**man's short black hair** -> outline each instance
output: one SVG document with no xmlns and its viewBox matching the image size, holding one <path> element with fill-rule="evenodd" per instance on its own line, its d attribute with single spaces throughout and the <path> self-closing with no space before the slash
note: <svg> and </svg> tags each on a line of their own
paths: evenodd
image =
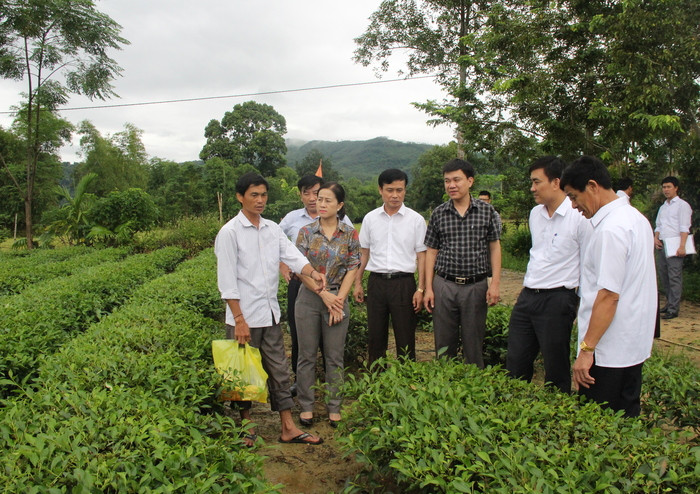
<svg viewBox="0 0 700 494">
<path fill-rule="evenodd" d="M 543 169 L 544 173 L 549 181 L 551 182 L 556 179 L 561 179 L 562 174 L 567 165 L 563 160 L 558 157 L 552 155 L 548 155 L 539 158 L 533 162 L 528 171 L 529 174 L 538 169 Z"/>
<path fill-rule="evenodd" d="M 395 181 L 400 180 L 404 181 L 406 187 L 408 184 L 408 178 L 407 174 L 403 171 L 398 169 L 393 168 L 385 170 L 379 175 L 378 180 L 378 184 L 381 189 L 385 184 L 390 184 Z"/>
<path fill-rule="evenodd" d="M 467 178 L 475 176 L 475 172 L 474 168 L 472 164 L 465 160 L 460 159 L 456 158 L 448 162 L 444 165 L 442 170 L 443 174 L 459 170 L 462 170 Z"/>
<path fill-rule="evenodd" d="M 323 178 L 315 175 L 305 175 L 298 180 L 297 185 L 299 192 L 304 192 L 304 191 L 313 187 L 318 184 L 323 184 Z"/>
<path fill-rule="evenodd" d="M 245 192 L 252 186 L 264 185 L 267 191 L 269 189 L 269 185 L 267 181 L 259 173 L 253 172 L 248 172 L 240 176 L 236 184 L 236 191 L 238 194 L 245 195 Z"/>
<path fill-rule="evenodd" d="M 668 176 L 664 178 L 663 178 L 661 182 L 661 186 L 662 185 L 666 183 L 670 183 L 674 185 L 674 187 L 679 187 L 679 181 L 677 177 L 672 176 Z"/>
<path fill-rule="evenodd" d="M 486 196 L 489 198 L 493 197 L 492 196 L 489 190 L 483 190 L 478 193 L 478 196 Z"/>
<path fill-rule="evenodd" d="M 622 191 L 626 190 L 633 185 L 633 182 L 631 178 L 627 177 L 624 177 L 617 180 L 616 190 L 622 190 Z"/>
<path fill-rule="evenodd" d="M 590 156 L 582 156 L 573 162 L 567 167 L 563 171 L 560 182 L 560 188 L 563 190 L 566 185 L 576 190 L 583 192 L 589 181 L 593 180 L 600 186 L 605 189 L 612 189 L 612 183 L 611 178 L 606 166 L 597 158 Z"/>
</svg>

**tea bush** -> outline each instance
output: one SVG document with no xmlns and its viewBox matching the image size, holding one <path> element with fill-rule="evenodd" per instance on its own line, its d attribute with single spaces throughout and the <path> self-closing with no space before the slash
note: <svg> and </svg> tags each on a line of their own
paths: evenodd
<svg viewBox="0 0 700 494">
<path fill-rule="evenodd" d="M 677 427 L 686 427 L 693 428 L 696 434 L 700 433 L 700 393 L 698 386 L 700 379 L 700 369 L 684 355 L 656 352 L 644 363 L 643 370 L 642 397 L 642 413 L 652 425 L 670 424 Z"/>
<path fill-rule="evenodd" d="M 506 360 L 508 334 L 510 317 L 512 310 L 512 306 L 500 305 L 496 305 L 488 308 L 486 324 L 486 329 L 483 348 L 484 361 L 486 365 L 500 365 L 505 366 Z"/>
<path fill-rule="evenodd" d="M 129 249 L 123 248 L 117 249 L 112 248 L 108 249 L 78 249 L 74 255 L 65 260 L 57 260 L 48 263 L 44 256 L 29 256 L 16 259 L 14 263 L 3 263 L 3 268 L 0 274 L 0 296 L 4 296 L 19 293 L 28 286 L 35 283 L 57 277 L 75 274 L 85 268 L 124 258 L 130 253 Z"/>
<path fill-rule="evenodd" d="M 243 430 L 226 417 L 212 412 L 218 379 L 211 361 L 211 338 L 221 336 L 222 325 L 205 316 L 220 315 L 223 308 L 216 286 L 214 254 L 210 249 L 193 260 L 185 262 L 172 274 L 158 278 L 135 291 L 132 301 L 66 344 L 60 352 L 46 359 L 33 386 L 28 387 L 24 399 L 5 400 L 0 416 L 0 451 L 4 459 L 0 482 L 10 492 L 274 492 L 275 488 L 262 481 L 262 458 L 244 447 L 240 435 Z"/>
<path fill-rule="evenodd" d="M 393 477 L 402 490 L 420 492 L 487 492 L 491 493 L 560 492 L 603 492 L 624 493 L 671 492 L 696 493 L 700 488 L 700 447 L 692 442 L 682 443 L 676 435 L 666 436 L 658 429 L 649 430 L 643 420 L 625 419 L 590 402 L 584 403 L 574 396 L 550 391 L 539 386 L 508 378 L 502 370 L 495 368 L 482 369 L 445 359 L 422 363 L 387 361 L 385 372 L 348 377 L 342 393 L 356 399 L 344 412 L 340 441 L 346 450 L 372 466 L 376 472 Z"/>
<path fill-rule="evenodd" d="M 149 252 L 165 246 L 178 246 L 187 250 L 192 256 L 202 250 L 213 246 L 215 238 L 222 225 L 215 214 L 205 216 L 191 216 L 179 218 L 171 225 L 165 227 L 157 228 L 144 232 L 138 232 L 134 237 L 134 247 L 139 251 Z"/>
<path fill-rule="evenodd" d="M 0 308 L 0 379 L 6 378 L 0 384 L 0 394 L 5 395 L 35 369 L 37 357 L 52 354 L 75 334 L 101 318 L 126 301 L 136 287 L 171 270 L 184 259 L 186 251 L 173 247 L 168 247 L 152 253 L 135 255 L 122 261 L 107 263 L 83 270 L 80 276 L 66 276 L 35 284 L 31 289 L 20 294 L 2 298 Z"/>
</svg>

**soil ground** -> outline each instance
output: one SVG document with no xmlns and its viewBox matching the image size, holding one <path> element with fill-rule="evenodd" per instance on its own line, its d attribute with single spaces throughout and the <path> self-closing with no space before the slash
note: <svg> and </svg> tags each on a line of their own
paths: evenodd
<svg viewBox="0 0 700 494">
<path fill-rule="evenodd" d="M 259 442 L 258 453 L 266 457 L 264 467 L 266 479 L 273 484 L 283 484 L 282 493 L 329 493 L 342 491 L 346 484 L 362 471 L 363 465 L 357 462 L 353 456 L 345 457 L 334 437 L 335 430 L 329 426 L 323 404 L 318 402 L 315 411 L 316 423 L 308 430 L 324 438 L 324 444 L 318 446 L 278 444 L 277 440 L 279 433 L 279 417 L 277 413 L 272 413 L 267 404 L 255 404 L 252 411 L 252 418 L 257 424 L 256 432 L 264 440 Z M 700 367 L 700 305 L 683 302 L 679 317 L 668 321 L 662 321 L 661 338 L 654 341 L 655 349 L 685 353 Z M 504 304 L 513 305 L 522 287 L 523 273 L 503 270 L 501 286 L 501 294 Z M 417 360 L 428 360 L 434 357 L 433 333 L 417 332 Z M 390 337 L 390 352 L 394 352 L 393 343 Z M 298 419 L 298 410 L 293 410 L 294 418 Z"/>
</svg>

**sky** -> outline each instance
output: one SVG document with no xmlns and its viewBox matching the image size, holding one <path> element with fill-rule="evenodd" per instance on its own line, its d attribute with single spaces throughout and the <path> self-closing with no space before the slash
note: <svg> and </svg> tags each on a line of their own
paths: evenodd
<svg viewBox="0 0 700 494">
<path fill-rule="evenodd" d="M 444 125 L 433 127 L 426 125 L 429 116 L 413 107 L 410 103 L 444 99 L 439 86 L 430 78 L 345 87 L 154 105 L 67 110 L 71 108 L 248 94 L 399 79 L 400 60 L 392 61 L 391 69 L 378 79 L 374 69 L 353 62 L 354 39 L 364 33 L 371 15 L 380 5 L 380 0 L 337 1 L 333 0 L 139 0 L 104 0 L 95 2 L 98 8 L 124 27 L 121 33 L 131 44 L 110 54 L 123 69 L 123 74 L 112 83 L 119 97 L 103 101 L 74 95 L 60 115 L 76 125 L 83 120 L 90 120 L 104 136 L 123 130 L 126 123 L 131 123 L 143 131 L 142 139 L 149 155 L 178 162 L 197 159 L 204 142 L 204 128 L 211 119 L 219 120 L 237 104 L 251 100 L 271 105 L 287 120 L 287 140 L 363 140 L 381 136 L 401 141 L 444 145 L 452 139 L 453 129 Z M 0 79 L 0 112 L 7 112 L 22 99 L 20 93 L 26 92 L 26 83 Z M 79 135 L 73 135 L 73 145 L 61 149 L 63 161 L 79 161 Z M 0 113 L 0 126 L 8 127 L 13 119 L 8 115 Z"/>
</svg>

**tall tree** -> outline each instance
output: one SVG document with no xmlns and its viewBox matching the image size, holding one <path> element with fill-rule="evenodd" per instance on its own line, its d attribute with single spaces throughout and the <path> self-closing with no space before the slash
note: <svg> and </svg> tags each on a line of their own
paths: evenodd
<svg viewBox="0 0 700 494">
<path fill-rule="evenodd" d="M 27 113 L 26 185 L 24 189 L 25 226 L 28 249 L 33 247 L 32 205 L 37 168 L 42 146 L 42 126 L 46 109 L 51 111 L 66 103 L 70 93 L 84 94 L 91 98 L 103 99 L 114 95 L 111 81 L 121 73 L 121 68 L 106 53 L 111 49 L 118 49 L 129 42 L 118 35 L 122 27 L 106 15 L 97 11 L 92 0 L 4 0 L 0 17 L 0 77 L 27 81 L 26 103 Z"/>
<path fill-rule="evenodd" d="M 235 105 L 232 111 L 226 112 L 221 121 L 212 119 L 205 128 L 205 136 L 207 140 L 200 153 L 200 159 L 205 160 L 215 157 L 221 158 L 236 166 L 247 164 L 254 166 L 264 176 L 274 176 L 277 169 L 285 165 L 286 144 L 283 137 L 287 130 L 285 118 L 276 111 L 272 106 L 251 101 Z"/>
<path fill-rule="evenodd" d="M 388 71 L 391 57 L 403 54 L 407 71 L 399 70 L 400 74 L 411 76 L 418 74 L 433 74 L 453 104 L 441 105 L 433 101 L 415 105 L 438 118 L 431 121 L 432 125 L 446 121 L 456 124 L 456 136 L 458 144 L 458 156 L 463 158 L 465 137 L 469 126 L 476 126 L 480 128 L 485 119 L 482 113 L 486 110 L 481 101 L 478 89 L 468 83 L 473 77 L 473 67 L 462 61 L 471 54 L 469 39 L 477 34 L 481 29 L 491 2 L 486 0 L 384 0 L 370 18 L 370 24 L 364 34 L 354 40 L 358 46 L 355 52 L 355 61 L 365 66 L 377 64 L 380 71 Z M 455 106 L 460 111 L 452 111 Z"/>
<path fill-rule="evenodd" d="M 80 140 L 81 153 L 84 157 L 84 162 L 80 163 L 75 171 L 77 180 L 90 173 L 95 173 L 99 176 L 92 185 L 93 192 L 100 196 L 104 196 L 113 191 L 124 191 L 130 188 L 145 188 L 148 180 L 148 163 L 144 145 L 141 140 L 142 131 L 132 124 L 127 123 L 124 130 L 111 136 L 103 137 L 93 124 L 87 120 L 80 123 L 79 132 L 82 136 Z"/>
</svg>

